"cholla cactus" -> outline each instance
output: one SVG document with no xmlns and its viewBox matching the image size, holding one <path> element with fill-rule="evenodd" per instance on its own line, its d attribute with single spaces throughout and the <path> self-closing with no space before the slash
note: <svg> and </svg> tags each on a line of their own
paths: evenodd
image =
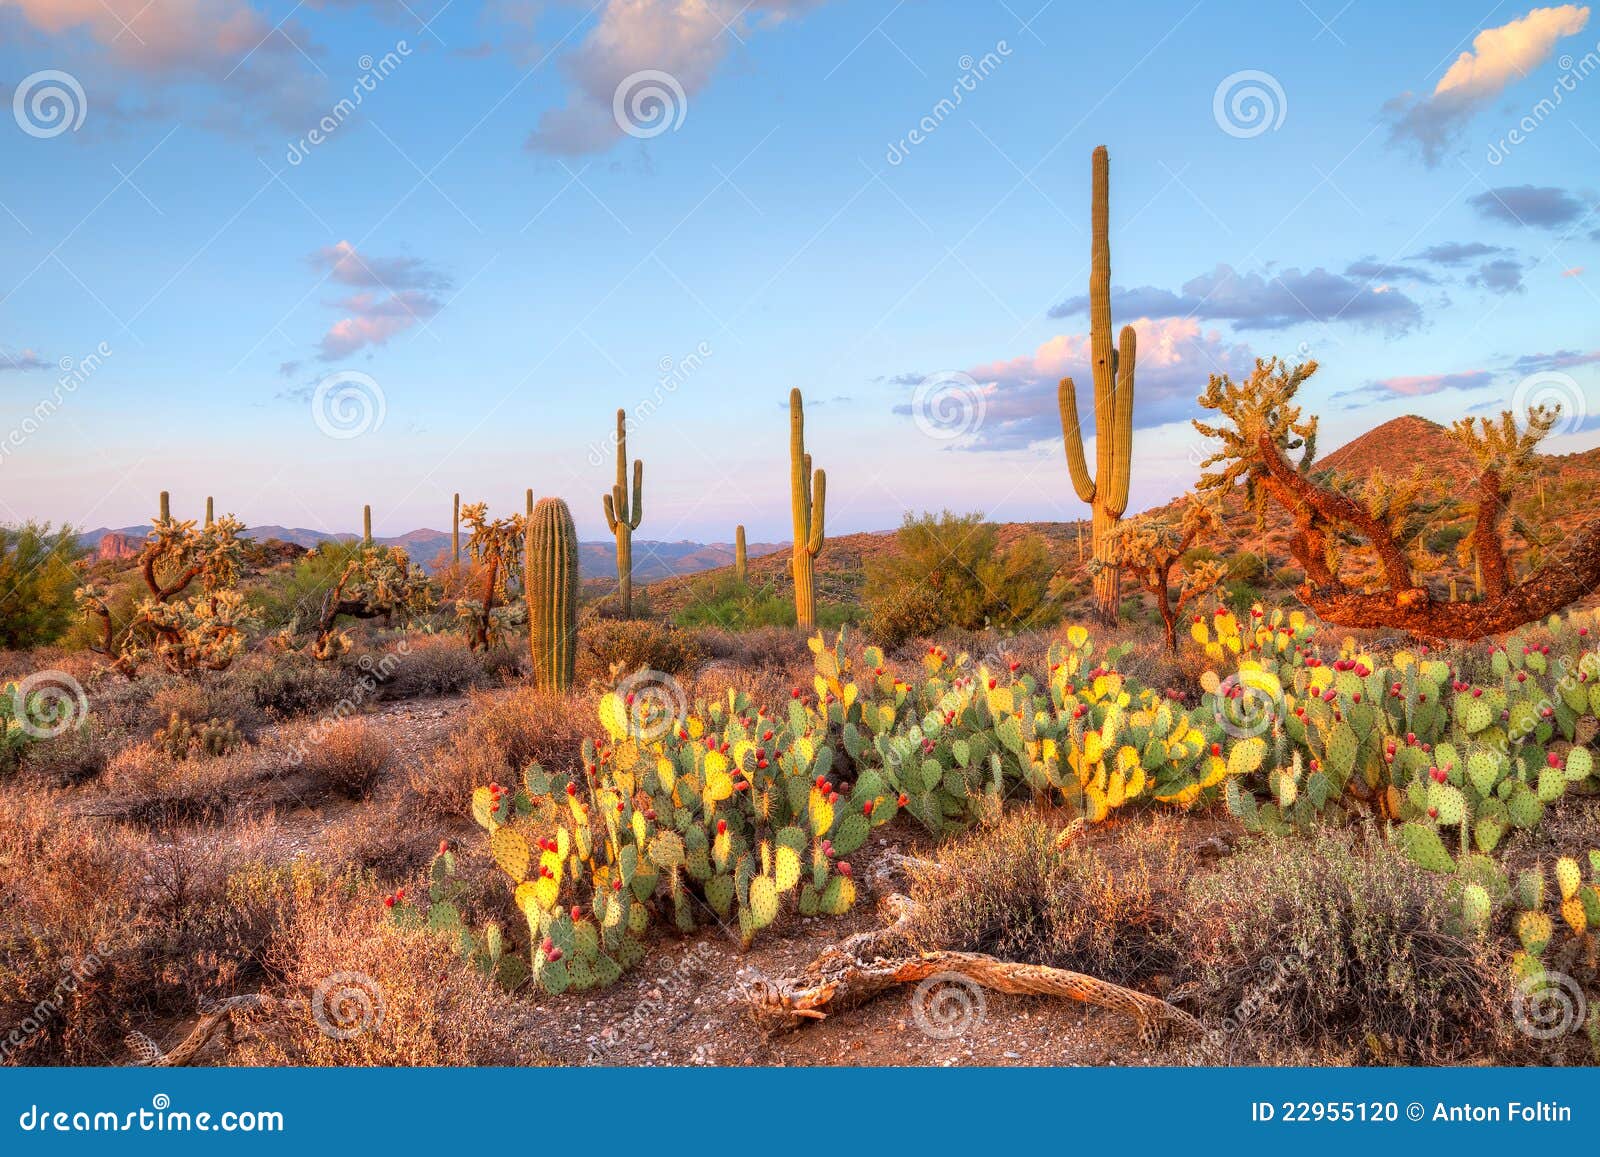
<svg viewBox="0 0 1600 1157">
<path fill-rule="evenodd" d="M 490 521 L 486 503 L 480 502 L 463 506 L 460 513 L 470 532 L 467 550 L 475 569 L 472 581 L 478 597 L 456 601 L 457 614 L 464 627 L 470 648 L 476 650 L 498 645 L 516 621 L 510 602 L 510 587 L 520 582 L 522 571 L 521 562 L 527 527 L 525 516 L 518 515 Z"/>
<path fill-rule="evenodd" d="M 1095 572 L 1105 566 L 1119 567 L 1136 575 L 1142 586 L 1153 595 L 1163 621 L 1167 645 L 1174 654 L 1177 650 L 1176 621 L 1185 608 L 1216 587 L 1226 572 L 1223 565 L 1211 559 L 1185 564 L 1184 556 L 1203 535 L 1214 535 L 1221 527 L 1215 505 L 1195 498 L 1188 498 L 1177 513 L 1162 516 L 1146 515 L 1118 525 L 1113 531 L 1106 559 L 1096 558 L 1090 568 Z M 1182 564 L 1182 574 L 1174 590 L 1173 571 Z"/>
<path fill-rule="evenodd" d="M 143 662 L 153 659 L 175 675 L 226 668 L 244 648 L 249 630 L 256 625 L 255 617 L 236 590 L 243 544 L 237 536 L 244 523 L 227 514 L 201 530 L 194 522 L 158 517 L 136 564 L 149 593 L 122 632 L 116 632 L 104 589 L 90 582 L 74 595 L 82 614 L 101 623 L 101 638 L 92 649 L 112 660 L 112 668 L 132 678 Z M 180 598 L 198 584 L 198 593 Z"/>
<path fill-rule="evenodd" d="M 1275 359 L 1258 361 L 1249 379 L 1237 384 L 1226 375 L 1213 375 L 1199 403 L 1226 420 L 1216 425 L 1194 422 L 1200 433 L 1221 440 L 1222 448 L 1205 461 L 1200 491 L 1223 493 L 1243 481 L 1263 518 L 1266 501 L 1277 503 L 1295 522 L 1289 548 L 1307 576 L 1297 595 L 1325 620 L 1349 627 L 1390 627 L 1433 638 L 1473 639 L 1509 630 L 1554 613 L 1600 586 L 1600 517 L 1594 518 L 1521 582 L 1512 583 L 1500 529 L 1511 487 L 1528 474 L 1536 446 L 1556 421 L 1558 409 L 1533 406 L 1522 429 L 1509 411 L 1495 421 L 1460 422 L 1454 431 L 1477 458 L 1478 479 L 1455 479 L 1452 492 L 1476 492 L 1475 521 L 1469 548 L 1482 574 L 1483 599 L 1471 602 L 1451 600 L 1425 586 L 1417 574 L 1432 569 L 1434 562 L 1413 543 L 1418 527 L 1413 508 L 1425 494 L 1421 480 L 1375 484 L 1358 493 L 1309 472 L 1317 420 L 1302 421 L 1292 401 L 1300 385 L 1317 370 L 1315 361 L 1291 368 Z M 1349 577 L 1345 543 L 1354 538 L 1375 558 L 1382 585 L 1369 588 Z M 1298 464 L 1288 453 L 1304 448 Z"/>
<path fill-rule="evenodd" d="M 411 562 L 406 551 L 398 546 L 384 547 L 364 546 L 346 565 L 334 587 L 325 596 L 311 653 L 319 660 L 330 660 L 348 651 L 351 641 L 346 633 L 336 628 L 340 617 L 360 619 L 382 618 L 391 625 L 428 612 L 434 605 L 433 591 L 422 568 Z"/>
</svg>

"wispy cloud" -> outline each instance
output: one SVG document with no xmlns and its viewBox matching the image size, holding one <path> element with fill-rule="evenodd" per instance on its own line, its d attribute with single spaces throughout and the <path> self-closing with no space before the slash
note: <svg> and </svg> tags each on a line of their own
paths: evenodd
<svg viewBox="0 0 1600 1157">
<path fill-rule="evenodd" d="M 704 89 L 733 45 L 749 34 L 751 12 L 771 23 L 817 5 L 821 0 L 608 0 L 598 22 L 578 46 L 561 60 L 561 68 L 573 87 L 564 106 L 544 112 L 526 143 L 531 150 L 558 155 L 579 155 L 606 151 L 624 134 L 612 109 L 622 81 L 637 73 L 649 71 L 668 74 L 688 99 Z M 643 110 L 652 117 L 663 110 L 658 108 Z"/>
<path fill-rule="evenodd" d="M 319 361 L 333 362 L 369 346 L 382 346 L 395 336 L 434 318 L 444 306 L 435 293 L 451 286 L 451 278 L 415 257 L 380 257 L 362 254 L 345 240 L 312 253 L 310 260 L 313 267 L 326 269 L 330 280 L 361 290 L 335 303 L 346 314 L 329 328 L 319 343 Z"/>
<path fill-rule="evenodd" d="M 1131 289 L 1113 288 L 1112 305 L 1116 312 L 1154 317 L 1182 317 L 1227 321 L 1240 330 L 1276 330 L 1307 322 L 1343 322 L 1358 326 L 1374 326 L 1398 335 L 1421 324 L 1421 306 L 1399 289 L 1352 279 L 1319 267 L 1303 272 L 1295 268 L 1271 275 L 1241 273 L 1222 263 L 1211 272 L 1185 282 L 1180 293 L 1149 286 Z M 1051 308 L 1050 316 L 1059 318 L 1088 313 L 1088 296 L 1077 296 Z"/>
<path fill-rule="evenodd" d="M 1373 381 L 1373 386 L 1388 393 L 1414 397 L 1430 395 L 1448 389 L 1470 389 L 1488 385 L 1493 379 L 1495 374 L 1487 369 L 1460 372 L 1424 375 L 1397 376 Z"/>
<path fill-rule="evenodd" d="M 1468 284 L 1499 294 L 1518 293 L 1523 292 L 1523 264 L 1516 259 L 1502 258 L 1482 263 L 1476 272 L 1467 278 Z"/>
<path fill-rule="evenodd" d="M 1401 264 L 1381 262 L 1373 257 L 1367 257 L 1350 264 L 1345 271 L 1346 275 L 1383 283 L 1407 280 L 1430 285 L 1437 284 L 1437 278 L 1427 270 Z"/>
<path fill-rule="evenodd" d="M 1383 109 L 1391 121 L 1391 141 L 1413 149 L 1428 167 L 1437 165 L 1469 119 L 1508 87 L 1545 61 L 1559 40 L 1583 30 L 1589 18 L 1589 7 L 1569 4 L 1536 9 L 1501 26 L 1478 32 L 1471 50 L 1462 52 L 1427 96 L 1406 93 L 1387 102 Z"/>
<path fill-rule="evenodd" d="M 14 351 L 0 347 L 0 371 L 28 372 L 51 368 L 53 364 L 40 357 L 33 349 L 25 349 Z"/>
<path fill-rule="evenodd" d="M 1476 258 L 1507 252 L 1503 247 L 1488 244 L 1481 242 L 1446 242 L 1433 245 L 1411 256 L 1410 260 L 1421 260 L 1444 266 L 1458 266 Z"/>
</svg>

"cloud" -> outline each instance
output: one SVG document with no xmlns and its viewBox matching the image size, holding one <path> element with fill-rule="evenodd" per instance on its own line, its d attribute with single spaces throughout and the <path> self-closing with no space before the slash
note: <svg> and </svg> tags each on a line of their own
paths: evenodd
<svg viewBox="0 0 1600 1157">
<path fill-rule="evenodd" d="M 0 347 L 0 371 L 28 372 L 53 368 L 53 364 L 39 357 L 34 350 L 26 348 L 15 352 Z"/>
<path fill-rule="evenodd" d="M 403 289 L 445 289 L 451 284 L 449 277 L 428 267 L 422 259 L 411 257 L 385 258 L 359 254 L 349 242 L 341 240 L 334 245 L 315 251 L 310 260 L 314 267 L 327 268 L 331 279 L 346 285 L 362 288 L 380 288 L 391 291 Z"/>
<path fill-rule="evenodd" d="M 1092 377 L 1089 338 L 1085 333 L 1052 337 L 1031 354 L 975 366 L 966 371 L 983 393 L 983 420 L 964 447 L 976 450 L 1016 450 L 1042 440 L 1060 440 L 1061 434 L 1056 397 L 1059 379 L 1071 376 L 1078 390 L 1080 415 L 1087 429 L 1093 424 Z M 1138 336 L 1134 422 L 1141 429 L 1186 419 L 1201 413 L 1195 399 L 1211 373 L 1247 374 L 1255 359 L 1247 346 L 1225 341 L 1217 331 L 1207 331 L 1193 318 L 1139 319 L 1132 323 Z M 898 384 L 916 386 L 928 375 L 904 374 L 892 379 Z M 896 405 L 895 413 L 911 414 L 910 404 Z"/>
<path fill-rule="evenodd" d="M 369 346 L 383 346 L 393 337 L 435 317 L 444 307 L 435 292 L 447 289 L 452 283 L 449 277 L 417 258 L 372 256 L 360 253 L 345 240 L 314 252 L 309 259 L 313 267 L 326 269 L 329 280 L 361 290 L 335 303 L 346 315 L 332 325 L 320 340 L 318 358 L 325 362 L 336 361 Z"/>
<path fill-rule="evenodd" d="M 1503 247 L 1477 242 L 1447 242 L 1431 246 L 1411 256 L 1410 260 L 1422 260 L 1445 266 L 1457 266 L 1475 258 L 1506 252 Z"/>
<path fill-rule="evenodd" d="M 1408 92 L 1387 102 L 1383 110 L 1391 121 L 1391 142 L 1414 149 L 1426 166 L 1435 167 L 1470 118 L 1509 86 L 1543 63 L 1551 54 L 1557 41 L 1582 30 L 1588 21 L 1589 8 L 1568 4 L 1555 7 L 1538 8 L 1504 25 L 1477 33 L 1471 50 L 1462 52 L 1428 95 L 1419 98 Z"/>
<path fill-rule="evenodd" d="M 1468 203 L 1487 219 L 1523 226 L 1553 229 L 1577 220 L 1592 211 L 1581 200 L 1565 190 L 1557 187 L 1525 185 L 1505 186 L 1488 190 L 1468 199 Z"/>
<path fill-rule="evenodd" d="M 1405 265 L 1381 262 L 1370 256 L 1349 264 L 1345 271 L 1347 276 L 1358 277 L 1373 281 L 1388 282 L 1404 280 L 1411 280 L 1423 284 L 1437 284 L 1437 278 L 1428 271 Z"/>
<path fill-rule="evenodd" d="M 1485 386 L 1493 380 L 1494 372 L 1486 370 L 1475 370 L 1440 374 L 1399 376 L 1373 381 L 1372 386 L 1390 393 L 1413 397 L 1430 395 L 1448 389 L 1471 389 Z"/>
<path fill-rule="evenodd" d="M 1562 270 L 1561 277 L 1574 278 L 1581 276 L 1585 271 L 1585 266 L 1579 265 Z"/>
<path fill-rule="evenodd" d="M 306 56 L 319 52 L 301 25 L 289 19 L 276 24 L 244 0 L 0 0 L 0 17 L 13 12 L 34 32 L 86 55 L 69 68 L 92 73 L 80 79 L 91 82 L 91 102 L 106 119 L 170 113 L 174 87 L 199 83 L 232 89 L 227 99 L 188 107 L 192 120 L 226 127 L 224 118 L 265 119 L 292 126 L 315 114 L 318 86 L 307 75 Z M 143 89 L 144 97 L 134 109 L 125 89 Z"/>
<path fill-rule="evenodd" d="M 1565 370 L 1593 364 L 1600 363 L 1600 350 L 1586 352 L 1565 349 L 1546 353 L 1525 354 L 1515 359 L 1510 365 L 1513 370 L 1524 375 L 1555 370 Z"/>
<path fill-rule="evenodd" d="M 1523 266 L 1519 261 L 1512 259 L 1498 259 L 1481 264 L 1476 272 L 1467 278 L 1468 284 L 1499 294 L 1519 293 L 1523 291 Z"/>
<path fill-rule="evenodd" d="M 1375 326 L 1393 334 L 1404 333 L 1421 323 L 1421 307 L 1401 291 L 1388 286 L 1364 284 L 1319 267 L 1305 272 L 1293 268 L 1270 276 L 1237 273 L 1232 267 L 1221 263 L 1213 271 L 1185 282 L 1180 295 L 1154 287 L 1112 290 L 1113 311 L 1155 317 L 1184 317 L 1230 321 L 1238 330 L 1275 330 L 1306 322 L 1346 322 L 1359 326 Z M 1087 296 L 1074 297 L 1050 309 L 1050 316 L 1058 318 L 1087 313 Z"/>
<path fill-rule="evenodd" d="M 561 61 L 561 69 L 573 87 L 564 106 L 545 111 L 526 141 L 532 151 L 568 156 L 596 153 L 610 148 L 624 133 L 613 112 L 613 102 L 623 81 L 641 71 L 668 73 L 686 100 L 703 90 L 729 51 L 749 31 L 747 11 L 758 13 L 771 23 L 815 6 L 821 0 L 756 0 L 748 5 L 729 0 L 608 0 L 598 22 L 581 43 Z M 668 87 L 656 89 L 667 94 L 670 109 L 645 102 L 638 107 L 643 128 L 656 129 L 660 115 L 676 120 L 681 103 Z"/>
</svg>

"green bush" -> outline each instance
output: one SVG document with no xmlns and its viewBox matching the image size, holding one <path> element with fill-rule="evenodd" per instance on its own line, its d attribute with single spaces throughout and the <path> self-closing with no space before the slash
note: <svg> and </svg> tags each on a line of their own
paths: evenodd
<svg viewBox="0 0 1600 1157">
<path fill-rule="evenodd" d="M 794 626 L 795 612 L 792 601 L 778 597 L 768 587 L 754 588 L 747 583 L 741 583 L 731 575 L 700 579 L 692 587 L 690 600 L 674 617 L 677 624 L 683 627 L 710 627 L 731 630 L 741 630 L 774 626 Z"/>
<path fill-rule="evenodd" d="M 906 515 L 898 534 L 898 552 L 868 563 L 866 603 L 875 615 L 886 602 L 906 599 L 906 591 L 920 586 L 934 593 L 936 613 L 920 634 L 941 626 L 970 630 L 992 628 L 1008 632 L 1054 624 L 1060 613 L 1048 594 L 1055 567 L 1043 538 L 1028 532 L 1002 547 L 998 526 L 985 521 L 981 513 L 957 515 L 947 510 L 940 514 Z"/>
<path fill-rule="evenodd" d="M 17 526 L 0 526 L 0 649 L 29 649 L 54 643 L 64 636 L 75 618 L 73 594 L 79 580 L 73 564 L 86 553 L 78 544 L 76 531 L 68 525 L 54 530 L 50 525 L 30 522 Z"/>
</svg>

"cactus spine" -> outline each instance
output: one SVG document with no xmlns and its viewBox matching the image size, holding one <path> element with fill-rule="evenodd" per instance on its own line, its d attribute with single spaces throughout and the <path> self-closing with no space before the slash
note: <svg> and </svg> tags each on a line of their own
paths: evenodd
<svg viewBox="0 0 1600 1157">
<path fill-rule="evenodd" d="M 166 521 L 170 519 L 170 501 L 169 492 L 162 490 L 159 496 L 159 517 L 161 521 Z"/>
<path fill-rule="evenodd" d="M 825 472 L 819 468 L 813 472 L 811 455 L 805 451 L 803 405 L 800 389 L 793 388 L 790 395 L 791 500 L 794 538 L 792 566 L 798 627 L 808 632 L 815 628 L 814 561 L 824 543 L 825 493 Z"/>
<path fill-rule="evenodd" d="M 1078 497 L 1091 506 L 1091 554 L 1101 565 L 1093 579 L 1095 600 L 1102 618 L 1115 623 L 1120 600 L 1120 573 L 1113 563 L 1113 532 L 1128 504 L 1136 350 L 1136 334 L 1130 325 L 1122 327 L 1119 349 L 1113 347 L 1110 299 L 1110 264 L 1108 230 L 1108 154 L 1104 145 L 1094 149 L 1092 165 L 1092 260 L 1090 284 L 1090 332 L 1095 412 L 1096 472 L 1092 479 L 1087 471 L 1074 382 L 1069 376 L 1059 382 L 1058 399 L 1069 471 Z"/>
<path fill-rule="evenodd" d="M 454 496 L 452 527 L 452 558 L 454 566 L 459 566 L 461 550 L 460 535 L 460 495 L 458 491 Z"/>
<path fill-rule="evenodd" d="M 538 688 L 565 692 L 573 682 L 577 636 L 577 605 L 579 585 L 577 532 L 569 509 L 562 499 L 552 497 L 539 500 L 527 525 L 525 577 L 534 679 Z"/>
<path fill-rule="evenodd" d="M 372 530 L 372 524 L 371 509 L 370 505 L 363 506 L 363 532 L 362 543 L 365 547 L 373 545 Z"/>
<path fill-rule="evenodd" d="M 736 582 L 741 586 L 745 585 L 747 580 L 747 559 L 745 527 L 741 524 L 736 527 L 734 572 Z"/>
<path fill-rule="evenodd" d="M 212 525 L 214 520 L 214 502 L 213 497 L 208 495 L 206 499 L 205 516 L 204 526 L 209 529 Z"/>
<path fill-rule="evenodd" d="M 616 436 L 617 457 L 616 480 L 611 492 L 603 497 L 603 505 L 608 527 L 615 536 L 621 613 L 624 618 L 631 618 L 631 586 L 632 582 L 631 551 L 632 531 L 638 528 L 642 518 L 642 460 L 634 460 L 631 503 L 630 507 L 627 471 L 626 412 L 618 408 Z"/>
</svg>

